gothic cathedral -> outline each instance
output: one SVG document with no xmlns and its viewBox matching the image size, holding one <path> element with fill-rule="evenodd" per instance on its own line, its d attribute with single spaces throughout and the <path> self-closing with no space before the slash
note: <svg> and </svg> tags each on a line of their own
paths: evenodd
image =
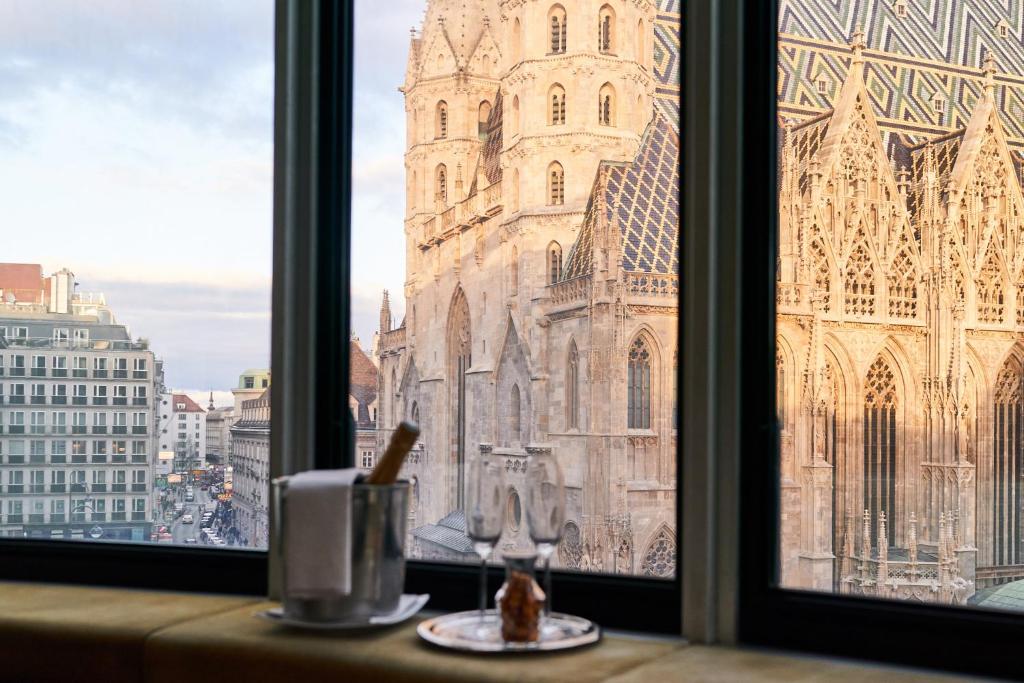
<svg viewBox="0 0 1024 683">
<path fill-rule="evenodd" d="M 394 328 L 387 293 L 381 311 L 379 448 L 400 419 L 414 419 L 424 430 L 403 474 L 413 480 L 412 556 L 468 560 L 472 555 L 462 510 L 467 461 L 483 448 L 504 457 L 510 486 L 502 551 L 529 545 L 525 517 L 525 464 L 530 452 L 553 450 L 566 474 L 568 514 L 556 565 L 585 570 L 668 576 L 675 572 L 675 390 L 679 280 L 679 0 L 563 0 L 548 2 L 513 0 L 429 0 L 422 28 L 412 34 L 403 91 L 406 111 L 405 318 Z"/>
<path fill-rule="evenodd" d="M 1022 513 L 1022 381 L 1024 377 L 1024 201 L 1021 184 L 1024 59 L 1020 35 L 981 2 L 936 2 L 925 8 L 904 1 L 839 2 L 827 9 L 805 0 L 785 0 L 781 6 L 779 67 L 780 161 L 777 359 L 777 402 L 782 444 L 780 569 L 783 586 L 913 600 L 965 604 L 978 589 L 1024 577 Z M 970 17 L 996 17 L 982 25 Z"/>
</svg>

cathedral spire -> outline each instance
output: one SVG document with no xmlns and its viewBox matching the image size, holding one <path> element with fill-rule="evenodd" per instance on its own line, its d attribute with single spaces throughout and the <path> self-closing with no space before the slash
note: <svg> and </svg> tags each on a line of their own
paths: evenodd
<svg viewBox="0 0 1024 683">
<path fill-rule="evenodd" d="M 994 76 L 996 69 L 996 62 L 993 54 L 991 50 L 987 50 L 983 62 L 983 66 L 985 99 L 994 100 L 995 83 Z"/>
<path fill-rule="evenodd" d="M 852 55 L 851 65 L 858 65 L 863 63 L 863 49 L 866 47 L 865 42 L 865 36 L 862 27 L 858 26 L 854 31 L 851 37 L 850 44 Z"/>
<path fill-rule="evenodd" d="M 392 317 L 389 298 L 389 292 L 385 289 L 383 292 L 383 298 L 380 313 L 379 330 L 381 334 L 391 331 Z"/>
</svg>

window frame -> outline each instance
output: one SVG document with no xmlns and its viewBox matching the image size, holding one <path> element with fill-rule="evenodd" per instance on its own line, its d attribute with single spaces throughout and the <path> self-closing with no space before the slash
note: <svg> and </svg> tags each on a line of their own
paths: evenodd
<svg viewBox="0 0 1024 683">
<path fill-rule="evenodd" d="M 742 240 L 742 337 L 738 335 L 740 375 L 738 384 L 741 469 L 735 496 L 740 502 L 739 584 L 736 640 L 744 644 L 784 648 L 985 675 L 1006 675 L 1008 662 L 998 651 L 1010 649 L 1024 630 L 1024 614 L 857 597 L 777 587 L 779 517 L 779 437 L 776 419 L 775 342 L 775 262 L 777 250 L 776 135 L 777 3 L 737 2 L 736 27 L 744 33 L 743 94 L 746 110 L 762 114 L 743 118 L 742 192 L 750 216 L 737 231 Z M 935 633 L 956 647 L 936 647 Z M 764 229 L 767 214 L 770 229 Z"/>
<path fill-rule="evenodd" d="M 271 399 L 276 428 L 271 432 L 270 478 L 308 468 L 354 467 L 355 450 L 336 446 L 351 443 L 354 435 L 345 395 L 331 378 L 349 377 L 348 354 L 340 352 L 342 340 L 347 340 L 350 315 L 350 238 L 353 4 L 342 0 L 277 0 L 275 7 L 274 229 L 271 346 L 271 363 L 277 385 Z M 0 564 L 0 579 L 66 582 L 178 590 L 278 596 L 280 569 L 276 554 L 277 538 L 272 533 L 269 551 L 87 541 L 1 538 L 0 551 L 11 561 Z M 698 554 L 685 563 L 682 510 L 684 501 L 682 443 L 677 450 L 678 490 L 676 512 L 677 573 L 672 580 L 604 574 L 596 575 L 555 571 L 552 576 L 558 609 L 594 618 L 604 626 L 674 634 L 681 633 L 683 583 L 690 564 L 699 564 Z M 433 609 L 469 609 L 475 604 L 474 584 L 479 568 L 474 565 L 409 560 L 405 590 L 431 593 Z M 503 579 L 503 568 L 491 567 L 487 578 L 492 595 Z M 690 316 L 679 315 L 679 339 L 683 343 Z M 271 505 L 270 528 L 277 522 Z"/>
</svg>

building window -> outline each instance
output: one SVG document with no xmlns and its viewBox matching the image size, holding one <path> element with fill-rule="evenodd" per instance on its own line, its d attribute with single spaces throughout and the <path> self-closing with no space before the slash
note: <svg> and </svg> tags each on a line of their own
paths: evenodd
<svg viewBox="0 0 1024 683">
<path fill-rule="evenodd" d="M 606 83 L 601 88 L 599 94 L 599 125 L 610 126 L 615 126 L 615 92 L 613 87 L 610 83 Z"/>
<path fill-rule="evenodd" d="M 615 47 L 614 42 L 615 15 L 613 10 L 610 5 L 605 5 L 600 9 L 599 16 L 598 38 L 599 50 L 603 53 L 609 53 L 614 52 Z"/>
<path fill-rule="evenodd" d="M 478 138 L 482 141 L 486 141 L 488 137 L 488 126 L 491 110 L 491 104 L 485 100 L 480 103 L 478 110 Z"/>
<path fill-rule="evenodd" d="M 513 384 L 511 391 L 509 409 L 510 441 L 510 445 L 518 445 L 521 441 L 521 400 L 520 391 L 518 385 Z"/>
<path fill-rule="evenodd" d="M 567 20 L 566 13 L 563 7 L 559 5 L 554 5 L 549 12 L 550 38 L 550 52 L 553 54 L 560 54 L 566 52 Z"/>
<path fill-rule="evenodd" d="M 447 186 L 447 180 L 446 165 L 440 164 L 436 167 L 435 174 L 435 201 L 442 206 L 447 206 L 448 201 Z"/>
<path fill-rule="evenodd" d="M 1008 38 L 1009 34 L 1009 26 L 1005 20 L 1000 20 L 997 24 L 997 35 L 1003 39 Z"/>
<path fill-rule="evenodd" d="M 510 263 L 510 293 L 515 296 L 518 292 L 519 278 L 519 266 L 518 249 L 514 245 L 512 248 Z"/>
<path fill-rule="evenodd" d="M 435 138 L 440 139 L 447 138 L 448 132 L 448 110 L 446 102 L 441 101 L 436 105 L 435 116 L 436 121 L 435 126 Z"/>
<path fill-rule="evenodd" d="M 580 403 L 579 388 L 579 356 L 576 344 L 572 340 L 567 358 L 566 383 L 566 411 L 567 417 L 566 422 L 568 430 L 579 429 L 579 407 Z"/>
<path fill-rule="evenodd" d="M 627 369 L 627 426 L 631 429 L 651 429 L 651 355 L 644 337 L 639 336 L 632 343 L 629 350 Z"/>
<path fill-rule="evenodd" d="M 829 93 L 828 82 L 824 78 L 819 76 L 815 81 L 816 89 L 818 93 L 824 95 Z"/>
<path fill-rule="evenodd" d="M 932 99 L 933 109 L 936 113 L 940 114 L 945 113 L 946 109 L 946 99 L 942 96 L 936 92 Z"/>
<path fill-rule="evenodd" d="M 562 250 L 560 245 L 556 242 L 552 242 L 548 248 L 548 284 L 555 284 L 561 279 L 562 273 Z"/>
<path fill-rule="evenodd" d="M 906 0 L 895 0 L 893 7 L 894 12 L 898 18 L 906 18 L 908 13 Z"/>
<path fill-rule="evenodd" d="M 554 84 L 549 90 L 550 113 L 549 120 L 549 125 L 564 125 L 566 120 L 566 98 L 564 89 L 558 84 Z"/>
<path fill-rule="evenodd" d="M 548 166 L 548 205 L 560 205 L 564 204 L 564 175 L 562 167 L 558 162 L 554 162 Z"/>
<path fill-rule="evenodd" d="M 897 497 L 897 399 L 894 373 L 886 361 L 880 356 L 874 362 L 867 373 L 864 403 L 864 449 L 863 458 L 865 523 L 870 522 L 872 546 L 877 547 L 881 520 L 885 518 L 892 533 L 888 538 L 890 545 L 894 544 L 897 530 L 902 529 Z"/>
<path fill-rule="evenodd" d="M 374 453 L 371 451 L 362 451 L 362 467 L 365 469 L 372 469 L 374 466 Z"/>
</svg>

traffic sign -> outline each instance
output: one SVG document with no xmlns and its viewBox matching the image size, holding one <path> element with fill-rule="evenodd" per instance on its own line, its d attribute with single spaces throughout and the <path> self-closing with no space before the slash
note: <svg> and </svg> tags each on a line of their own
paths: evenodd
<svg viewBox="0 0 1024 683">
<path fill-rule="evenodd" d="M 102 537 L 103 533 L 103 529 L 98 524 L 89 530 L 90 537 L 94 539 L 98 539 Z"/>
</svg>

